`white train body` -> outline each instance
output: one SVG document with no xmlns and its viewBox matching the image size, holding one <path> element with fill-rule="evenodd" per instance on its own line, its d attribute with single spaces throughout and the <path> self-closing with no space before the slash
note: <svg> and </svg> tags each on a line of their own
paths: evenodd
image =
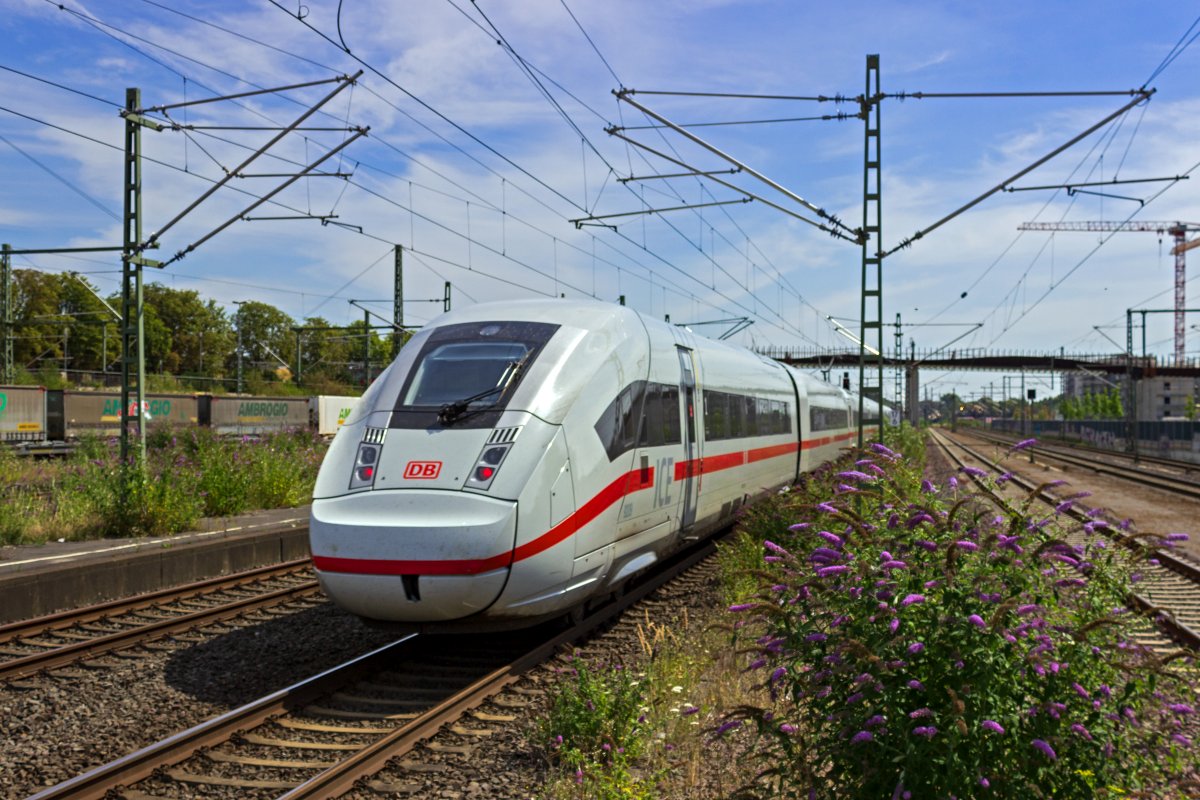
<svg viewBox="0 0 1200 800">
<path fill-rule="evenodd" d="M 366 392 L 333 440 L 314 489 L 310 533 L 314 566 L 325 591 L 337 604 L 364 618 L 436 629 L 530 624 L 601 596 L 683 544 L 727 525 L 743 504 L 838 456 L 856 435 L 857 396 L 755 354 L 645 317 L 625 307 L 594 302 L 532 301 L 482 304 L 446 314 L 418 332 Z"/>
</svg>

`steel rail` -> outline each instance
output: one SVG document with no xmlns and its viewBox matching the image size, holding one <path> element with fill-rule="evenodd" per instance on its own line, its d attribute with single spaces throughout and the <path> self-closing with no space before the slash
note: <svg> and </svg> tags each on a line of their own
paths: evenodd
<svg viewBox="0 0 1200 800">
<path fill-rule="evenodd" d="M 1173 613 L 1169 616 L 1156 616 L 1154 620 L 1161 626 L 1167 629 L 1167 633 L 1182 641 L 1194 650 L 1200 650 L 1200 631 L 1176 619 Z M 1160 559 L 1165 568 L 1180 575 L 1194 584 L 1200 584 L 1200 571 L 1195 566 L 1161 550 L 1156 550 L 1148 554 Z M 954 453 L 947 441 L 970 454 L 974 458 L 985 464 L 992 464 L 990 460 L 961 443 L 949 440 L 943 434 L 935 432 L 932 438 L 949 458 L 961 467 L 966 466 L 965 462 Z M 1058 506 L 1062 500 L 1043 490 L 1038 490 L 1039 484 L 1035 484 L 1017 475 L 1013 475 L 1008 482 L 1031 492 L 1034 497 L 1053 506 Z M 1162 611 L 1160 607 L 1145 597 L 1133 591 L 1127 591 L 1124 596 L 1127 603 L 1145 612 Z M 1103 533 L 1116 542 L 1134 551 L 1143 550 L 1144 546 L 1131 537 L 1110 528 L 1104 528 Z M 1061 512 L 1079 522 L 1093 521 L 1091 517 L 1072 507 Z M 984 485 L 981 477 L 972 475 L 971 480 L 985 492 L 999 500 L 1004 500 L 995 491 Z M 1183 568 L 1177 570 L 1176 564 Z"/>
<path fill-rule="evenodd" d="M 0 664 L 0 680 L 12 680 L 115 650 L 126 649 L 154 639 L 232 618 L 262 607 L 273 606 L 292 598 L 319 592 L 321 588 L 315 579 L 290 587 L 196 611 L 173 618 L 161 620 L 134 628 L 64 645 L 57 648 L 12 659 Z"/>
<path fill-rule="evenodd" d="M 1100 474 L 1159 489 L 1200 501 L 1200 482 L 1178 477 L 1155 475 L 1138 470 L 1135 466 L 1133 470 L 1102 462 L 1082 455 L 1060 453 L 1047 446 L 1032 445 L 1026 452 L 1040 453 L 1044 456 L 1077 466 L 1081 466 Z M 966 433 L 998 444 L 1007 442 L 999 438 L 975 431 L 963 431 Z"/>
<path fill-rule="evenodd" d="M 342 761 L 294 787 L 281 797 L 287 799 L 336 797 L 350 790 L 359 779 L 379 771 L 387 762 L 413 749 L 420 741 L 433 735 L 449 720 L 456 719 L 504 689 L 531 668 L 551 658 L 560 648 L 599 627 L 715 552 L 711 538 L 666 561 L 663 568 L 620 596 L 617 600 L 580 619 L 572 627 L 548 639 L 506 665 L 481 678 Z M 333 692 L 367 672 L 388 667 L 402 648 L 418 636 L 414 634 L 208 721 L 31 796 L 28 800 L 100 800 L 122 787 L 128 787 L 190 757 L 284 713 L 303 708 L 316 699 Z"/>
<path fill-rule="evenodd" d="M 229 588 L 234 588 L 266 578 L 281 576 L 301 570 L 310 564 L 310 557 L 259 567 L 249 570 L 108 601 L 84 607 L 56 612 L 42 616 L 0 624 L 0 644 L 17 638 L 64 629 L 72 626 L 96 621 L 118 614 L 132 612 L 167 602 L 199 596 Z"/>
<path fill-rule="evenodd" d="M 358 674 L 385 663 L 417 635 L 409 634 L 401 639 L 188 729 L 159 742 L 30 796 L 27 800 L 100 800 L 119 787 L 126 786 L 149 776 L 161 767 L 185 760 L 199 750 L 225 741 L 238 731 L 263 723 L 272 717 L 336 689 Z"/>
<path fill-rule="evenodd" d="M 320 773 L 281 796 L 279 800 L 324 800 L 337 797 L 352 789 L 356 782 L 379 771 L 388 762 L 411 751 L 421 740 L 428 737 L 469 710 L 478 706 L 516 680 L 526 671 L 550 658 L 562 646 L 578 639 L 620 614 L 662 586 L 710 556 L 716 549 L 711 539 L 679 556 L 668 568 L 655 574 L 651 580 L 627 592 L 615 602 L 595 611 L 570 628 L 488 675 L 357 753 Z"/>
</svg>

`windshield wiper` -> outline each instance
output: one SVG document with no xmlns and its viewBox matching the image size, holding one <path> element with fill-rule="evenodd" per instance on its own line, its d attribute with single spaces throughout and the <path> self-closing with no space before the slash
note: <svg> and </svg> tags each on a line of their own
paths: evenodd
<svg viewBox="0 0 1200 800">
<path fill-rule="evenodd" d="M 444 425 L 449 425 L 463 415 L 467 410 L 470 404 L 502 391 L 506 388 L 508 384 L 502 384 L 478 394 L 443 405 L 438 412 L 438 421 Z"/>
<path fill-rule="evenodd" d="M 527 363 L 532 351 L 528 351 L 519 360 L 509 363 L 496 386 L 473 396 L 459 400 L 443 405 L 438 413 L 438 420 L 443 426 L 448 426 L 467 414 L 470 404 L 504 391 L 511 385 Z M 495 401 L 470 413 L 478 413 L 493 407 L 500 401 Z"/>
</svg>

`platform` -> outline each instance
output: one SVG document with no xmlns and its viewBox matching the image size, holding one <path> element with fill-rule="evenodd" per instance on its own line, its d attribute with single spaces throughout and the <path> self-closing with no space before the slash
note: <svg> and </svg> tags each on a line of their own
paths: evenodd
<svg viewBox="0 0 1200 800">
<path fill-rule="evenodd" d="M 102 601 L 146 592 L 270 564 L 308 557 L 308 505 L 295 508 L 259 511 L 233 517 L 203 519 L 196 531 L 166 536 L 0 547 L 0 624 Z"/>
</svg>

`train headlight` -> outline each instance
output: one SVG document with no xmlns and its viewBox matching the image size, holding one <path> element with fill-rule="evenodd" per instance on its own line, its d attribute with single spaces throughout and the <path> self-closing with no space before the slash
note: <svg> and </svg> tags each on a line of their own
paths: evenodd
<svg viewBox="0 0 1200 800">
<path fill-rule="evenodd" d="M 511 448 L 511 443 L 505 444 L 490 444 L 485 447 L 478 458 L 475 466 L 466 482 L 466 487 L 486 490 L 490 486 L 504 459 Z"/>
<path fill-rule="evenodd" d="M 363 442 L 359 445 L 349 487 L 352 490 L 372 487 L 374 482 L 380 453 L 382 448 L 380 444 Z"/>
</svg>

